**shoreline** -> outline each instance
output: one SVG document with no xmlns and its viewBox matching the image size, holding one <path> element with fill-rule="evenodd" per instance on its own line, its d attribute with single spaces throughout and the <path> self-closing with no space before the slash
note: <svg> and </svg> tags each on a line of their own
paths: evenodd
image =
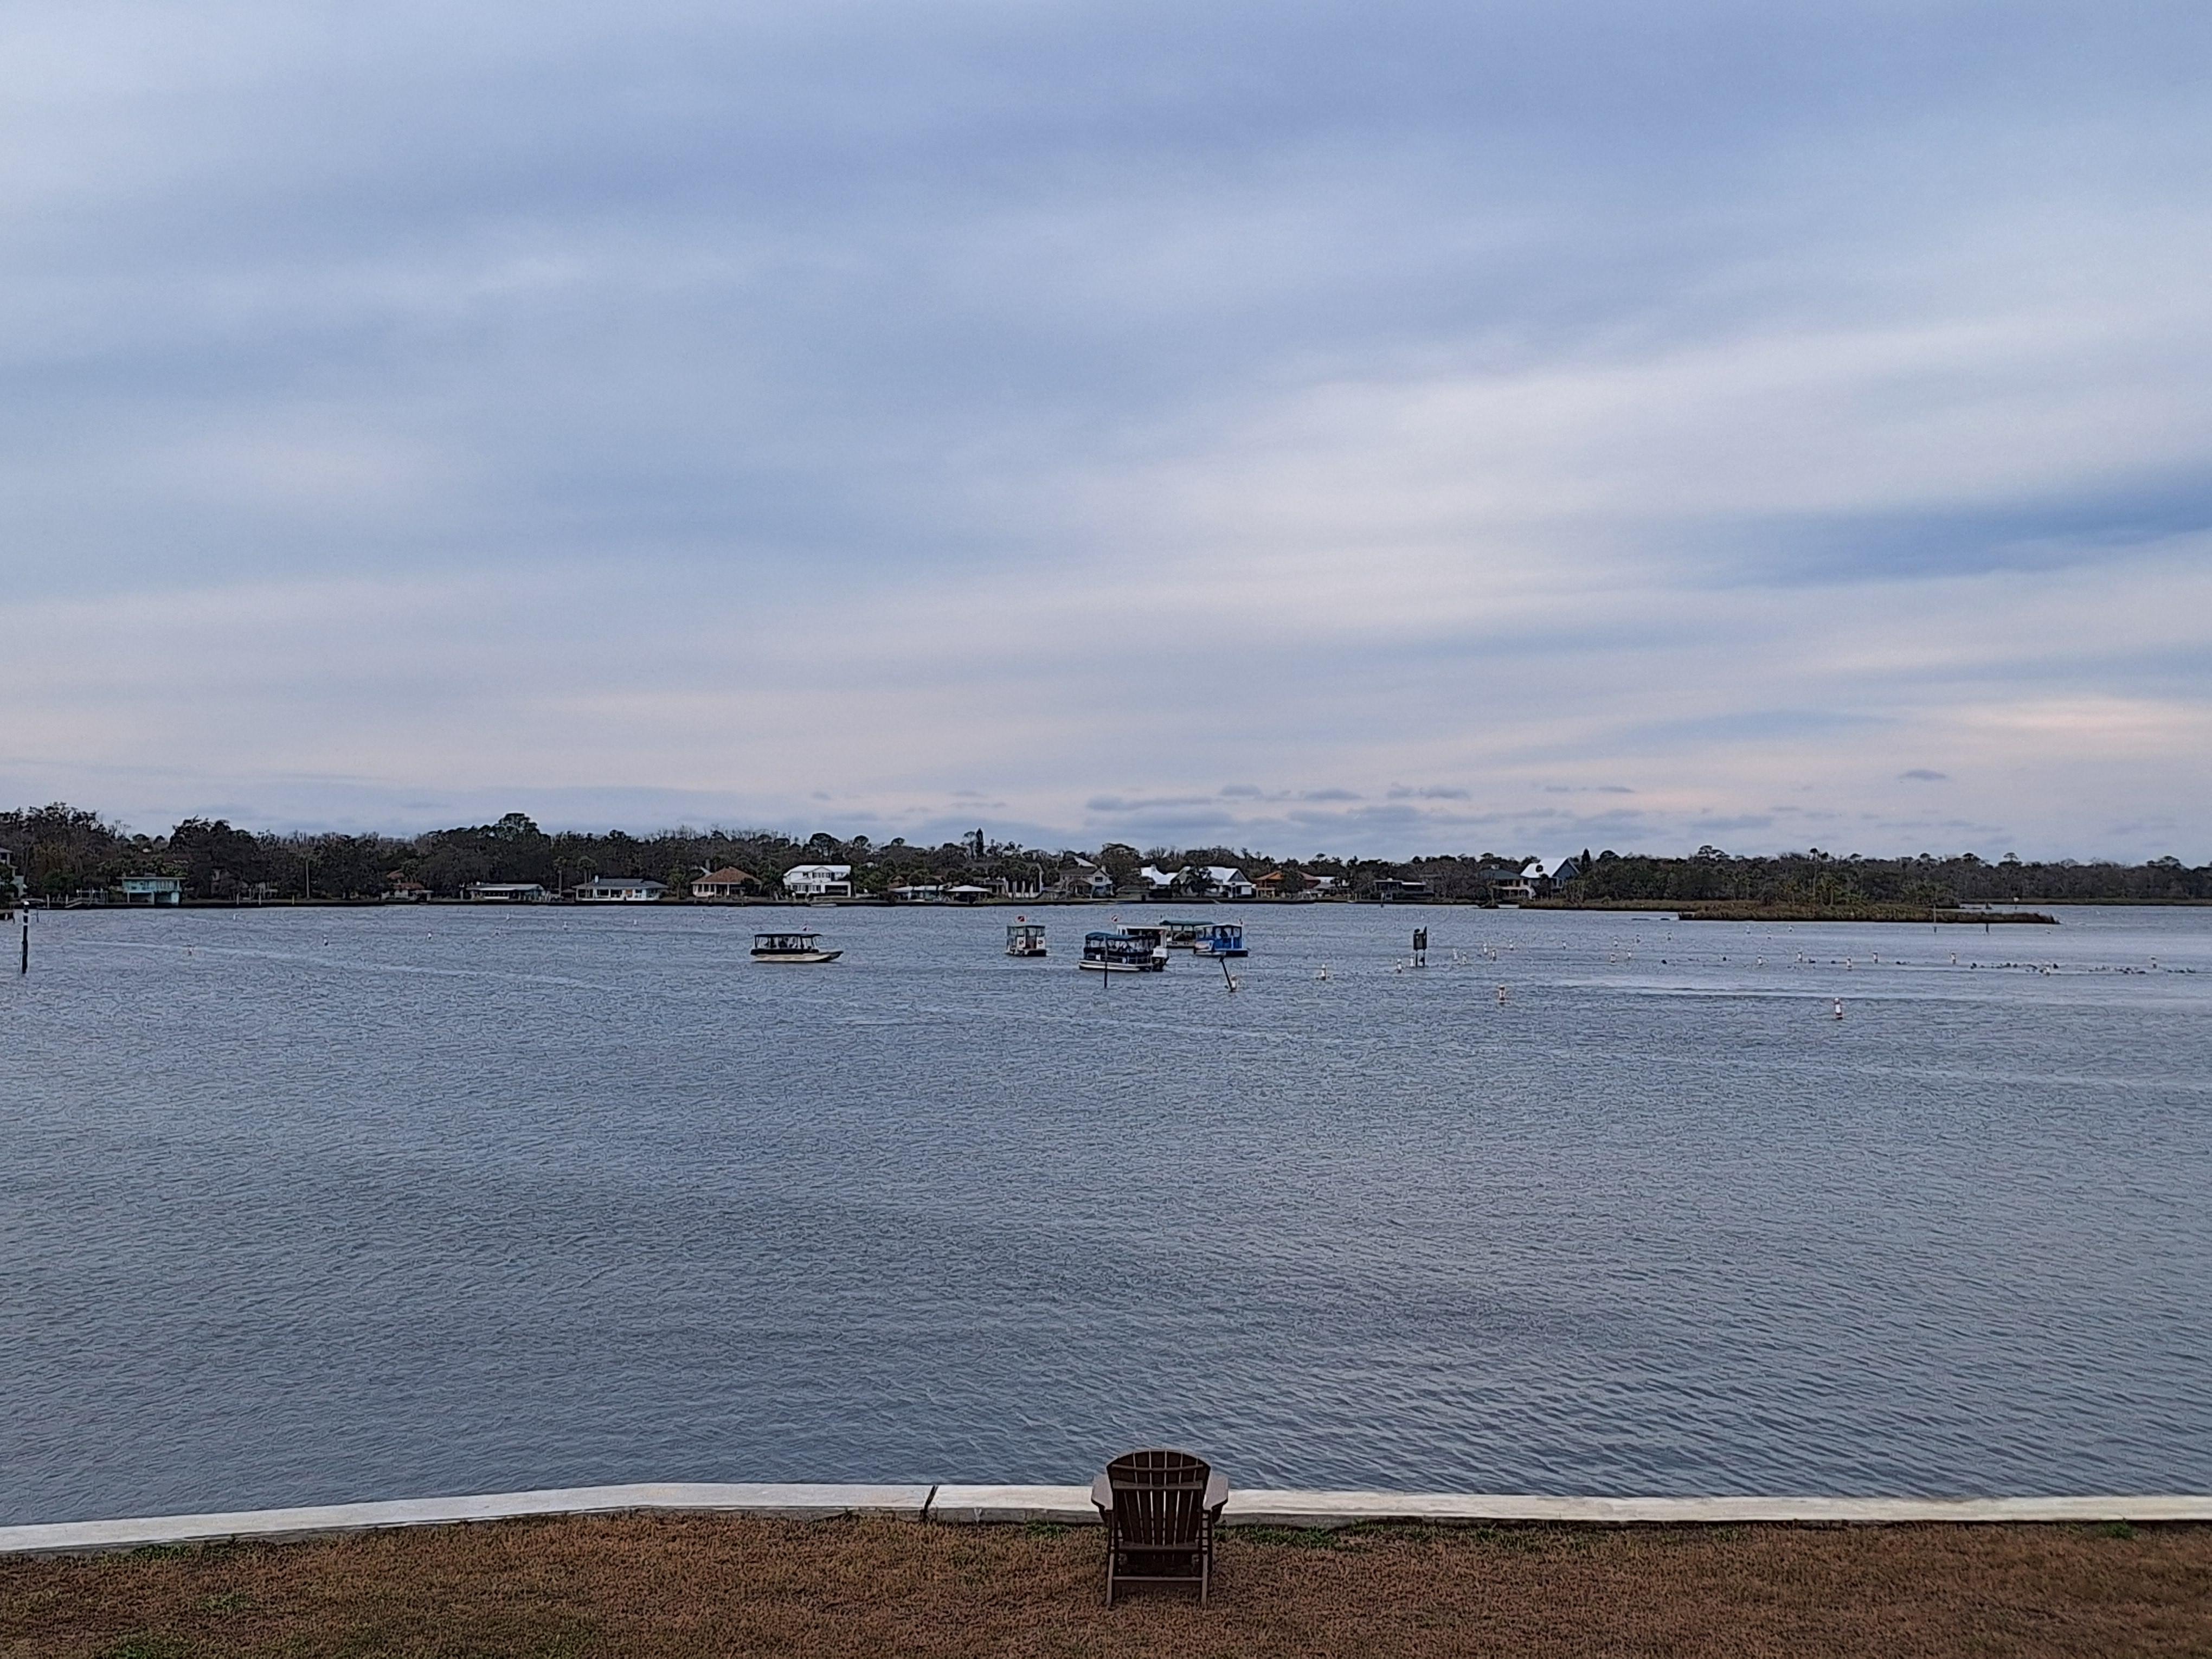
<svg viewBox="0 0 2212 1659">
<path fill-rule="evenodd" d="M 86 1554 L 255 1542 L 283 1542 L 477 1522 L 652 1514 L 706 1514 L 796 1522 L 871 1516 L 939 1525 L 1097 1525 L 1087 1486 L 946 1483 L 645 1483 L 125 1518 L 0 1526 L 0 1558 Z M 1326 1532 L 1377 1524 L 1447 1527 L 1539 1525 L 1601 1528 L 1693 1527 L 2212 1523 L 2212 1494 L 2066 1495 L 1961 1498 L 1886 1498 L 1816 1496 L 1619 1497 L 1232 1488 L 1224 1526 Z"/>
<path fill-rule="evenodd" d="M 1879 904 L 1856 909 L 1727 900 L 1606 900 L 1570 904 L 1544 900 L 1495 906 L 1474 899 L 1265 898 L 1176 902 L 1141 898 L 995 897 L 954 902 L 908 902 L 866 894 L 848 898 L 659 899 L 644 902 L 584 902 L 559 897 L 532 901 L 472 900 L 444 896 L 399 901 L 375 897 L 283 898 L 253 902 L 193 898 L 171 904 L 37 902 L 18 909 L 52 915 L 286 912 L 305 908 L 406 913 L 428 909 L 492 912 L 553 910 L 592 912 L 865 909 L 908 911 L 1128 909 L 1139 915 L 1195 908 L 1255 909 L 1333 908 L 1413 910 L 1444 909 L 1553 915 L 1633 915 L 1697 921 L 1805 924 L 2059 924 L 2057 918 L 2029 907 L 2142 909 L 2212 908 L 2212 900 L 2032 900 L 2003 908 L 1938 907 Z"/>
</svg>

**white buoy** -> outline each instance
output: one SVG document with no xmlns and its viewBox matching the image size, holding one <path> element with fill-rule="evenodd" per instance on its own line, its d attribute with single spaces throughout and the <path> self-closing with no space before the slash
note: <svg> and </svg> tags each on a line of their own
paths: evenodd
<svg viewBox="0 0 2212 1659">
<path fill-rule="evenodd" d="M 1508 998 L 1507 988 L 1501 984 L 1497 989 L 1497 1000 L 1501 1006 L 1507 1003 Z"/>
<path fill-rule="evenodd" d="M 1844 1009 L 1843 1004 L 1839 999 L 1833 1001 L 1832 1018 L 1838 1020 L 1844 1018 Z"/>
</svg>

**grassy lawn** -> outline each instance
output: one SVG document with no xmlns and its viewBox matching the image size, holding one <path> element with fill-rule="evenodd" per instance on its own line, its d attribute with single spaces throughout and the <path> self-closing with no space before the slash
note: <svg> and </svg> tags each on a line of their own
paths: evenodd
<svg viewBox="0 0 2212 1659">
<path fill-rule="evenodd" d="M 1367 1529 L 1334 1535 L 1236 1528 L 1227 1533 L 1212 1605 L 1173 1590 L 1134 1591 L 1109 1614 L 1100 1606 L 1100 1535 L 1093 1529 L 924 1525 L 887 1520 L 805 1524 L 714 1516 L 629 1516 L 424 1528 L 316 1542 L 0 1561 L 0 1656 L 185 1659 L 191 1656 L 763 1655 L 1262 1656 L 1548 1655 L 2212 1656 L 2212 1527 L 1999 1527 Z"/>
</svg>

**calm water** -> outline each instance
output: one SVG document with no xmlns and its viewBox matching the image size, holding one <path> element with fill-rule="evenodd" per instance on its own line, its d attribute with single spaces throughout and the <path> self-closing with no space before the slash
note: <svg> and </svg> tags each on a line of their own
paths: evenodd
<svg viewBox="0 0 2212 1659">
<path fill-rule="evenodd" d="M 1004 912 L 815 911 L 848 957 L 828 969 L 753 967 L 746 936 L 790 912 L 449 909 L 42 915 L 33 977 L 0 982 L 0 1522 L 651 1479 L 1078 1480 L 1132 1443 L 1188 1443 L 1247 1483 L 1589 1492 L 2212 1491 L 2212 912 L 2067 910 L 2061 928 L 1760 928 L 1603 916 L 1328 907 L 1236 910 L 1256 947 L 1232 996 L 1211 963 L 1103 986 L 1071 964 L 1089 910 L 1049 910 L 1050 961 L 1003 957 Z M 1433 940 L 1426 972 L 1393 971 L 1419 921 Z"/>
</svg>

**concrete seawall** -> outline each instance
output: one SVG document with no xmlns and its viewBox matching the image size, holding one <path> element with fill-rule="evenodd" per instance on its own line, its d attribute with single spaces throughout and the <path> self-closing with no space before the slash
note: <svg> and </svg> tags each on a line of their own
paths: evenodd
<svg viewBox="0 0 2212 1659">
<path fill-rule="evenodd" d="M 873 1515 L 946 1524 L 1048 1522 L 1096 1524 L 1086 1486 L 666 1483 L 627 1485 L 191 1515 L 0 1527 L 0 1555 L 75 1553 L 246 1540 L 277 1541 L 391 1528 L 520 1518 L 651 1512 L 736 1514 L 792 1520 Z M 1644 1498 L 1255 1490 L 1232 1492 L 1224 1523 L 1326 1529 L 1378 1522 L 1465 1525 L 1540 1522 L 1607 1526 L 1768 1523 L 1841 1524 L 2212 1522 L 2212 1495 L 1914 1498 L 1791 1497 Z"/>
</svg>

